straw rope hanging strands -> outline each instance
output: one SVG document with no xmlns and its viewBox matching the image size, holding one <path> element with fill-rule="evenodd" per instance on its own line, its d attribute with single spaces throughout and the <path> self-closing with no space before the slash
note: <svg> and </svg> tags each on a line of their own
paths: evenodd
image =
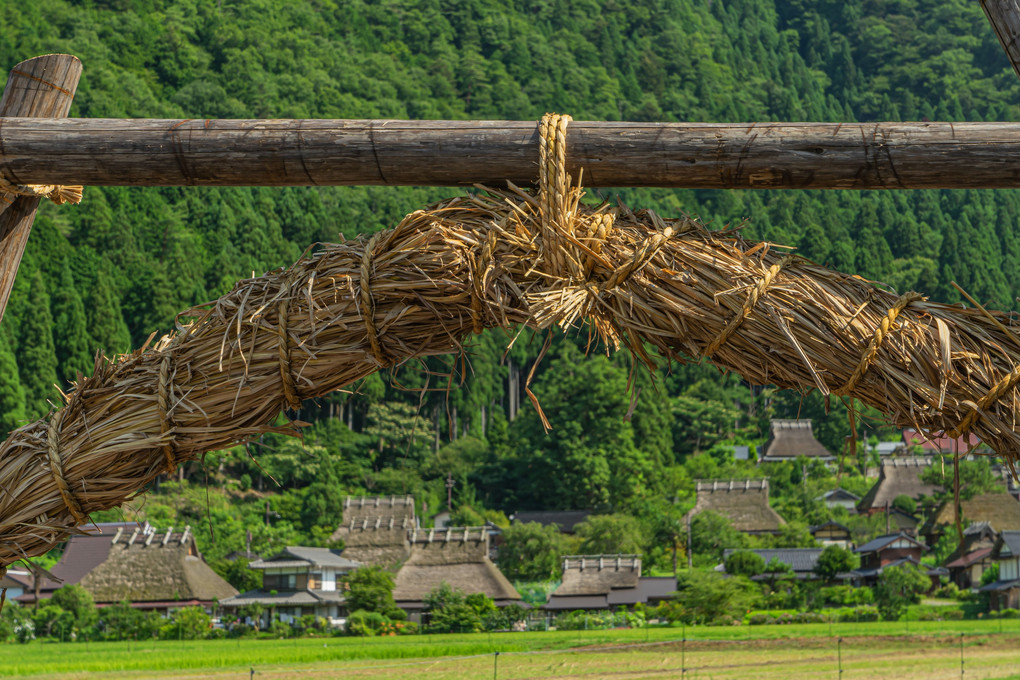
<svg viewBox="0 0 1020 680">
<path fill-rule="evenodd" d="M 74 531 L 92 511 L 118 506 L 174 465 L 265 433 L 279 412 L 409 358 L 456 352 L 469 334 L 492 327 L 570 328 L 586 319 L 610 347 L 624 346 L 651 364 L 643 346 L 652 345 L 670 361 L 707 356 L 718 366 L 738 372 L 751 382 L 853 397 L 886 413 L 892 423 L 929 433 L 976 434 L 1012 465 L 1020 448 L 1017 382 L 1020 377 L 1020 345 L 1007 315 L 928 302 L 916 294 L 897 295 L 732 232 L 710 232 L 691 219 L 666 220 L 651 212 L 581 205 L 581 192 L 564 173 L 568 117 L 548 116 L 542 121 L 541 181 L 537 194 L 511 189 L 455 198 L 408 215 L 396 228 L 343 244 L 330 244 L 290 268 L 243 281 L 218 301 L 184 312 L 175 333 L 116 361 L 97 360 L 93 376 L 79 381 L 61 409 L 14 432 L 0 447 L 0 565 L 42 553 Z"/>
</svg>

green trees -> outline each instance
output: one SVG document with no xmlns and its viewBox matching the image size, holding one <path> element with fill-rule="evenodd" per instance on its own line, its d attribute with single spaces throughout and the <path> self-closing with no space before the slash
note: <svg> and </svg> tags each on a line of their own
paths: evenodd
<svg viewBox="0 0 1020 680">
<path fill-rule="evenodd" d="M 394 586 L 393 575 L 380 567 L 370 566 L 356 569 L 347 576 L 346 581 L 348 589 L 346 594 L 347 606 L 351 611 L 362 610 L 370 612 L 377 612 L 386 616 L 391 616 L 397 608 L 392 595 Z"/>
<path fill-rule="evenodd" d="M 57 362 L 52 331 L 52 317 L 50 311 L 50 298 L 41 274 L 37 271 L 31 280 L 29 291 L 27 312 L 22 320 L 16 353 L 20 378 L 26 392 L 26 409 L 31 417 L 40 417 L 50 410 L 48 400 L 57 397 L 53 387 L 57 380 Z"/>
<path fill-rule="evenodd" d="M 763 558 L 756 553 L 742 550 L 733 553 L 726 559 L 725 564 L 726 573 L 739 576 L 752 577 L 762 573 L 765 569 L 766 564 Z"/>
<path fill-rule="evenodd" d="M 503 542 L 499 549 L 498 558 L 498 567 L 510 580 L 536 581 L 556 579 L 561 570 L 561 557 L 565 554 L 566 540 L 557 527 L 552 525 L 544 526 L 536 522 L 513 524 L 503 530 Z"/>
<path fill-rule="evenodd" d="M 931 588 L 931 582 L 921 567 L 909 563 L 899 566 L 885 567 L 874 590 L 876 604 L 883 619 L 888 620 L 898 620 L 906 610 L 907 606 L 920 602 L 920 596 Z"/>
<path fill-rule="evenodd" d="M 814 568 L 814 572 L 827 583 L 831 583 L 839 574 L 848 572 L 856 568 L 858 560 L 851 551 L 836 545 L 829 545 L 823 549 Z"/>
</svg>

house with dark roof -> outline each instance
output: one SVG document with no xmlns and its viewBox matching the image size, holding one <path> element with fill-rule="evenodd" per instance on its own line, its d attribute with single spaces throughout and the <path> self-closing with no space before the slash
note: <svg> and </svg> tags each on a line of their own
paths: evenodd
<svg viewBox="0 0 1020 680">
<path fill-rule="evenodd" d="M 978 589 L 989 594 L 990 608 L 994 610 L 1010 609 L 1020 609 L 1020 531 L 1002 531 L 999 536 L 991 552 L 991 558 L 999 567 L 999 579 Z"/>
<path fill-rule="evenodd" d="M 330 540 L 338 542 L 342 540 L 345 546 L 344 555 L 349 559 L 366 565 L 379 566 L 389 569 L 396 569 L 409 555 L 411 549 L 407 533 L 417 527 L 413 496 L 379 496 L 375 497 L 346 497 L 343 504 L 343 522 L 331 535 Z"/>
<path fill-rule="evenodd" d="M 986 524 L 993 532 L 1010 531 L 1020 531 L 1020 503 L 1007 493 L 987 493 L 960 500 L 961 523 L 967 526 L 971 523 Z M 956 534 L 956 506 L 954 501 L 950 499 L 940 504 L 923 525 L 920 533 L 930 545 L 934 545 L 946 532 Z"/>
<path fill-rule="evenodd" d="M 772 419 L 770 423 L 769 437 L 763 448 L 760 462 L 771 462 L 792 461 L 802 456 L 815 460 L 831 462 L 836 459 L 813 435 L 812 422 L 808 419 Z"/>
<path fill-rule="evenodd" d="M 189 526 L 179 533 L 169 529 L 162 533 L 149 527 L 136 526 L 131 532 L 121 525 L 112 538 L 108 535 L 72 536 L 59 563 L 50 570 L 53 575 L 65 579 L 62 584 L 52 584 L 40 593 L 40 599 L 48 598 L 59 585 L 77 583 L 90 593 L 99 607 L 129 601 L 134 608 L 157 611 L 162 614 L 187 606 L 199 606 L 210 612 L 217 602 L 237 594 L 236 590 L 212 570 L 202 559 Z M 36 600 L 33 593 L 25 593 L 17 599 L 26 605 Z"/>
<path fill-rule="evenodd" d="M 910 564 L 919 567 L 922 553 L 928 551 L 928 547 L 919 541 L 903 533 L 880 536 L 854 550 L 860 556 L 861 566 L 853 574 L 863 585 L 874 586 L 886 568 Z M 940 577 L 949 573 L 943 566 L 925 570 L 932 582 L 932 588 L 938 586 Z"/>
<path fill-rule="evenodd" d="M 763 560 L 766 566 L 774 562 L 787 566 L 792 572 L 795 579 L 802 580 L 815 580 L 819 578 L 814 569 L 824 548 L 782 548 L 780 549 L 726 549 L 723 555 L 724 563 L 716 567 L 716 571 L 725 572 L 725 561 L 733 554 L 737 552 L 749 552 L 759 555 Z M 769 574 L 761 574 L 751 578 L 755 580 L 765 580 L 769 578 Z M 847 579 L 851 578 L 850 574 L 840 575 L 840 578 Z"/>
<path fill-rule="evenodd" d="M 561 585 L 550 595 L 543 609 L 553 611 L 596 610 L 612 609 L 621 606 L 632 607 L 639 603 L 652 606 L 669 599 L 677 591 L 676 577 L 645 577 L 641 575 L 641 559 L 635 555 L 612 554 L 608 555 L 584 555 L 563 557 L 563 576 Z"/>
<path fill-rule="evenodd" d="M 776 534 L 786 522 L 769 504 L 769 488 L 767 479 L 759 479 L 696 481 L 696 504 L 687 515 L 690 519 L 705 511 L 711 510 L 729 519 L 735 529 L 748 534 Z"/>
<path fill-rule="evenodd" d="M 497 607 L 521 603 L 520 595 L 489 557 L 489 527 L 477 527 L 449 527 L 442 529 L 412 529 L 409 534 L 410 554 L 396 574 L 393 596 L 397 606 L 406 611 L 412 619 L 419 619 L 425 608 L 424 600 L 428 594 L 445 583 L 468 594 L 483 593 L 494 601 Z"/>
<path fill-rule="evenodd" d="M 836 488 L 825 493 L 814 499 L 823 503 L 828 509 L 843 508 L 847 510 L 850 514 L 855 514 L 857 504 L 861 501 L 860 497 L 842 488 Z"/>
<path fill-rule="evenodd" d="M 587 510 L 549 511 L 541 510 L 539 511 L 516 511 L 509 518 L 514 524 L 537 523 L 543 526 L 556 526 L 562 534 L 574 534 L 576 526 L 586 520 L 592 511 Z"/>
<path fill-rule="evenodd" d="M 994 562 L 992 555 L 993 547 L 986 547 L 971 551 L 959 557 L 948 561 L 945 566 L 949 571 L 950 580 L 962 590 L 967 590 L 980 584 L 982 575 Z"/>
<path fill-rule="evenodd" d="M 922 482 L 920 478 L 921 474 L 931 466 L 931 460 L 923 457 L 909 457 L 907 458 L 894 458 L 882 461 L 878 480 L 858 504 L 858 511 L 864 514 L 872 514 L 876 512 L 885 511 L 887 507 L 891 507 L 896 498 L 903 495 L 915 500 L 923 496 L 933 496 L 940 487 Z"/>
<path fill-rule="evenodd" d="M 362 565 L 343 556 L 339 550 L 319 547 L 290 546 L 269 558 L 252 561 L 248 567 L 262 572 L 262 587 L 221 601 L 220 605 L 226 610 L 236 612 L 247 605 L 258 604 L 264 608 L 264 620 L 259 622 L 260 626 L 269 624 L 274 615 L 284 622 L 291 622 L 305 615 L 313 615 L 327 619 L 334 626 L 342 625 L 346 614 L 343 581 L 345 576 Z"/>
<path fill-rule="evenodd" d="M 809 530 L 814 539 L 824 546 L 835 545 L 846 549 L 850 549 L 854 548 L 851 530 L 846 526 L 833 520 L 829 520 L 818 525 L 811 526 Z"/>
</svg>

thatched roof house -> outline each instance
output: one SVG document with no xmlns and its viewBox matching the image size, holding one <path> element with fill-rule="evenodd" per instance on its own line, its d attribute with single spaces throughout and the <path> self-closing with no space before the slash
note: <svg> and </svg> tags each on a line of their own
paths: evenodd
<svg viewBox="0 0 1020 680">
<path fill-rule="evenodd" d="M 87 574 L 80 582 L 98 604 L 129 601 L 138 608 L 163 610 L 175 609 L 184 606 L 197 605 L 209 609 L 216 601 L 236 595 L 238 591 L 213 571 L 202 559 L 190 530 L 187 526 L 183 532 L 174 532 L 172 528 L 162 533 L 154 531 L 145 536 L 136 531 L 128 532 L 119 530 L 112 539 L 107 559 Z"/>
<path fill-rule="evenodd" d="M 641 559 L 635 555 L 614 554 L 569 556 L 563 557 L 563 579 L 561 584 L 550 596 L 543 608 L 549 610 L 581 610 L 608 609 L 618 606 L 632 606 L 638 603 L 655 604 L 667 599 L 676 592 L 677 584 L 674 577 L 641 577 Z"/>
<path fill-rule="evenodd" d="M 962 524 L 974 523 L 987 524 L 993 532 L 1009 531 L 1020 531 L 1020 503 L 1007 493 L 987 493 L 960 501 L 961 519 Z M 952 500 L 946 500 L 929 517 L 920 531 L 929 545 L 934 545 L 945 532 L 955 532 L 956 521 L 955 504 Z"/>
<path fill-rule="evenodd" d="M 761 462 L 777 462 L 794 460 L 798 457 L 805 456 L 814 460 L 819 460 L 830 462 L 836 459 L 814 436 L 811 421 L 807 419 L 773 419 L 770 423 L 770 429 L 769 438 L 764 447 Z"/>
<path fill-rule="evenodd" d="M 768 479 L 759 479 L 696 481 L 696 504 L 688 514 L 692 518 L 704 511 L 711 510 L 728 518 L 736 530 L 750 534 L 776 533 L 786 522 L 769 504 L 769 492 Z"/>
<path fill-rule="evenodd" d="M 931 464 L 931 460 L 921 457 L 911 457 L 907 458 L 895 458 L 882 461 L 878 480 L 859 503 L 858 510 L 862 513 L 872 513 L 885 510 L 887 505 L 891 505 L 898 496 L 905 495 L 915 500 L 923 495 L 932 496 L 939 487 L 922 482 L 920 476 Z"/>
<path fill-rule="evenodd" d="M 432 591 L 445 583 L 468 594 L 482 593 L 494 600 L 498 607 L 520 602 L 522 598 L 489 557 L 489 531 L 487 527 L 451 527 L 442 529 L 417 529 L 410 532 L 411 553 L 396 575 L 393 597 L 399 607 L 410 613 L 420 613 L 424 608 L 424 599 Z"/>
<path fill-rule="evenodd" d="M 210 609 L 216 601 L 236 595 L 237 591 L 211 569 L 202 559 L 189 526 L 181 532 L 174 532 L 172 528 L 160 533 L 149 525 L 120 524 L 112 537 L 108 534 L 76 535 L 67 542 L 62 559 L 49 572 L 65 581 L 59 585 L 45 580 L 39 599 L 48 598 L 60 585 L 79 584 L 89 592 L 99 606 L 129 601 L 136 608 L 165 612 L 182 607 L 195 605 Z M 26 592 L 17 600 L 25 604 L 34 602 L 34 593 Z"/>
<path fill-rule="evenodd" d="M 344 501 L 343 522 L 330 537 L 334 541 L 343 540 L 345 545 L 344 556 L 351 560 L 368 565 L 394 569 L 410 555 L 410 544 L 408 540 L 408 532 L 416 527 L 414 500 L 412 496 L 383 496 L 379 497 L 347 497 Z"/>
</svg>

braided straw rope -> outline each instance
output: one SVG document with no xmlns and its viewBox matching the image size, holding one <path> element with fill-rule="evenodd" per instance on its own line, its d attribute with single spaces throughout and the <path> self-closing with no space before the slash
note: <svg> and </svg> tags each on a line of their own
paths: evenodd
<svg viewBox="0 0 1020 680">
<path fill-rule="evenodd" d="M 649 211 L 586 205 L 568 176 L 567 118 L 550 116 L 541 123 L 541 183 L 537 194 L 512 187 L 458 197 L 412 213 L 391 230 L 341 244 L 326 244 L 287 268 L 243 281 L 220 299 L 182 313 L 174 333 L 128 356 L 97 360 L 92 375 L 72 387 L 58 412 L 14 431 L 0 447 L 0 566 L 46 551 L 86 521 L 89 512 L 118 506 L 142 491 L 169 467 L 272 431 L 281 408 L 334 391 L 385 367 L 413 358 L 457 352 L 478 329 L 526 325 L 536 329 L 573 328 L 585 322 L 608 347 L 625 346 L 649 366 L 659 361 L 645 350 L 653 348 L 666 361 L 692 361 L 710 353 L 713 364 L 739 373 L 751 384 L 842 392 L 884 412 L 893 424 L 934 435 L 972 432 L 1011 463 L 1020 451 L 1020 393 L 1020 344 L 1009 315 L 930 302 L 915 294 L 901 295 L 745 238 L 737 231 L 709 231 L 690 218 L 665 219 Z"/>
</svg>

